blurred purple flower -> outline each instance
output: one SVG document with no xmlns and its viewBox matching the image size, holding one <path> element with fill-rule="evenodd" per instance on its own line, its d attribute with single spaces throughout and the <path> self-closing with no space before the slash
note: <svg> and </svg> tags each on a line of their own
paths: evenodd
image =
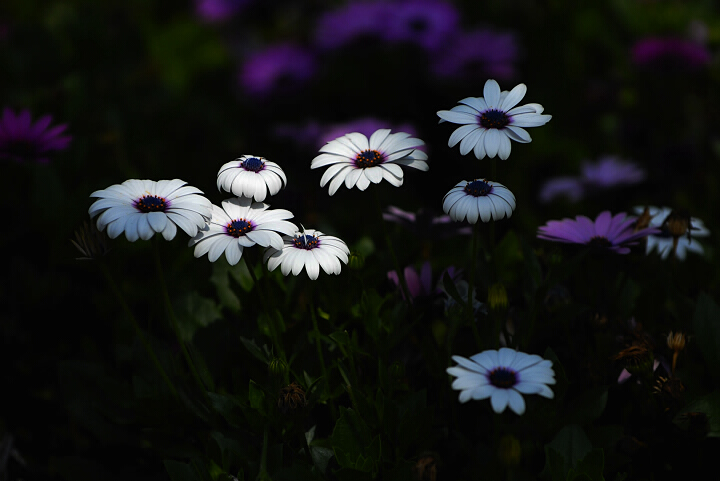
<svg viewBox="0 0 720 481">
<path fill-rule="evenodd" d="M 558 196 L 564 196 L 574 203 L 581 200 L 585 195 L 594 191 L 606 189 L 618 186 L 636 184 L 645 180 L 646 172 L 634 163 L 623 161 L 613 156 L 603 156 L 597 162 L 583 161 L 581 168 L 581 177 L 559 177 L 548 181 L 541 187 L 539 198 L 541 202 L 549 202 Z"/>
<path fill-rule="evenodd" d="M 387 27 L 384 32 L 383 38 L 391 42 L 404 42 L 415 43 L 428 50 L 437 50 L 459 27 L 459 13 L 453 5 L 443 0 L 404 0 L 393 4 L 388 4 L 387 21 Z"/>
<path fill-rule="evenodd" d="M 412 302 L 417 298 L 422 297 L 426 297 L 443 292 L 440 288 L 435 286 L 441 282 L 446 272 L 454 282 L 462 272 L 451 266 L 442 271 L 438 280 L 433 285 L 432 278 L 432 270 L 430 262 L 426 261 L 419 272 L 411 266 L 406 267 L 403 272 Z M 399 282 L 397 271 L 389 271 L 386 275 L 398 288 Z M 400 290 L 404 299 L 404 292 Z"/>
<path fill-rule="evenodd" d="M 387 30 L 388 5 L 379 1 L 365 2 L 357 1 L 348 3 L 342 7 L 322 14 L 317 21 L 315 31 L 315 45 L 322 49 L 330 50 L 340 48 L 361 37 L 381 37 Z"/>
<path fill-rule="evenodd" d="M 417 130 L 411 125 L 406 123 L 398 124 L 391 124 L 385 121 L 371 117 L 364 117 L 341 123 L 322 124 L 316 121 L 310 121 L 303 125 L 280 125 L 275 129 L 275 133 L 278 137 L 290 139 L 302 145 L 319 148 L 328 142 L 344 135 L 349 132 L 358 132 L 368 137 L 377 130 L 383 128 L 390 128 L 394 131 L 400 131 L 408 133 L 413 137 L 417 137 Z M 417 150 L 424 150 L 424 146 L 419 146 Z"/>
<path fill-rule="evenodd" d="M 584 216 L 577 216 L 575 220 L 567 218 L 560 221 L 550 221 L 544 226 L 539 227 L 537 237 L 543 239 L 557 242 L 579 244 L 583 244 L 598 248 L 615 252 L 619 254 L 626 254 L 630 252 L 629 245 L 646 236 L 660 232 L 657 228 L 646 228 L 635 231 L 635 217 L 629 216 L 625 213 L 619 213 L 614 216 L 608 211 L 602 211 L 594 221 Z"/>
<path fill-rule="evenodd" d="M 506 79 L 514 75 L 514 65 L 517 55 L 516 36 L 512 33 L 507 32 L 501 33 L 482 29 L 469 32 L 460 32 L 453 36 L 444 48 L 436 51 L 431 63 L 431 68 L 435 75 L 442 77 L 456 77 L 476 74 L 479 76 Z"/>
<path fill-rule="evenodd" d="M 383 219 L 386 221 L 397 223 L 414 232 L 417 236 L 428 239 L 445 239 L 459 234 L 466 235 L 472 234 L 472 227 L 468 225 L 464 225 L 454 222 L 449 215 L 433 216 L 422 209 L 418 210 L 417 214 L 406 211 L 394 206 L 388 206 L 383 213 Z"/>
<path fill-rule="evenodd" d="M 711 59 L 711 52 L 703 45 L 694 41 L 673 37 L 650 37 L 638 41 L 632 48 L 631 53 L 633 62 L 640 66 L 648 66 L 669 69 L 682 68 L 682 67 L 694 69 L 699 68 L 709 63 Z"/>
<path fill-rule="evenodd" d="M 298 45 L 290 43 L 282 43 L 270 46 L 251 55 L 242 66 L 239 76 L 239 81 L 246 92 L 251 95 L 263 96 L 273 92 L 292 92 L 300 85 L 304 83 L 314 75 L 316 66 L 314 57 L 309 51 Z"/>
<path fill-rule="evenodd" d="M 0 122 L 0 159 L 9 159 L 15 161 L 34 161 L 40 163 L 49 163 L 47 155 L 50 151 L 63 150 L 68 147 L 72 137 L 62 135 L 66 128 L 66 123 L 49 128 L 53 118 L 49 115 L 42 116 L 34 124 L 29 110 L 23 110 L 17 115 L 9 108 L 5 108 Z"/>
<path fill-rule="evenodd" d="M 202 19 L 209 22 L 220 22 L 225 20 L 237 13 L 250 0 L 195 0 L 195 10 L 197 15 Z"/>
</svg>

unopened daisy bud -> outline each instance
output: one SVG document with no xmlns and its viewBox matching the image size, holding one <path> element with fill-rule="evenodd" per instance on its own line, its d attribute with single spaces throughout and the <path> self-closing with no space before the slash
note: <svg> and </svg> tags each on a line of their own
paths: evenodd
<svg viewBox="0 0 720 481">
<path fill-rule="evenodd" d="M 75 240 L 71 239 L 71 242 L 82 255 L 75 260 L 93 260 L 106 255 L 109 250 L 105 235 L 97 229 L 95 225 L 84 221 L 82 227 L 75 231 Z"/>
<path fill-rule="evenodd" d="M 667 344 L 670 349 L 673 350 L 672 368 L 671 372 L 674 374 L 678 357 L 680 352 L 684 349 L 686 342 L 686 338 L 683 333 L 679 332 L 674 334 L 673 334 L 672 330 L 668 335 L 667 340 Z"/>
<path fill-rule="evenodd" d="M 505 288 L 502 283 L 494 283 L 490 288 L 488 294 L 488 302 L 492 311 L 503 311 L 507 308 L 508 304 L 507 293 Z"/>
<path fill-rule="evenodd" d="M 287 363 L 282 359 L 277 357 L 272 359 L 268 365 L 268 370 L 271 376 L 278 378 L 284 378 L 288 370 Z"/>
<path fill-rule="evenodd" d="M 504 435 L 500 440 L 498 450 L 498 456 L 501 462 L 507 467 L 519 465 L 522 453 L 522 450 L 520 442 L 517 438 L 511 435 Z"/>
<path fill-rule="evenodd" d="M 307 403 L 306 397 L 304 391 L 298 383 L 292 382 L 291 384 L 281 389 L 279 394 L 278 403 L 278 407 L 283 414 L 287 414 L 289 412 L 294 412 L 300 408 L 304 408 Z"/>
<path fill-rule="evenodd" d="M 365 259 L 363 255 L 358 252 L 354 251 L 350 253 L 348 263 L 349 268 L 355 270 L 359 270 L 363 268 L 365 263 Z"/>
</svg>

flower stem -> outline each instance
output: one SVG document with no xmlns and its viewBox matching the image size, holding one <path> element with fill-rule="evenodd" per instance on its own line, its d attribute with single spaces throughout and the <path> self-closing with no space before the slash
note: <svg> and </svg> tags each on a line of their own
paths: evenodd
<svg viewBox="0 0 720 481">
<path fill-rule="evenodd" d="M 179 396 L 176 388 L 159 361 L 150 342 L 143 333 L 136 319 L 125 300 L 121 292 L 110 273 L 106 265 L 101 261 L 98 263 L 102 272 L 118 302 L 127 316 L 131 321 L 135 329 L 136 333 L 146 350 L 148 355 L 169 389 L 175 399 L 179 401 Z"/>
<path fill-rule="evenodd" d="M 472 245 L 471 262 L 469 276 L 469 282 L 467 296 L 467 307 L 470 324 L 476 343 L 479 349 L 482 349 L 482 343 L 476 322 L 473 303 L 472 299 L 475 286 L 475 274 L 477 263 L 479 228 L 479 222 L 476 222 L 473 227 L 473 238 Z"/>
<path fill-rule="evenodd" d="M 386 227 L 382 213 L 382 209 L 377 191 L 375 189 L 374 193 L 376 208 L 380 221 L 387 246 L 389 251 L 396 271 L 398 275 L 399 285 L 403 296 L 409 307 L 412 307 L 412 300 L 409 294 L 409 290 L 405 279 L 404 272 L 400 267 L 398 260 L 392 245 L 391 239 Z"/>
<path fill-rule="evenodd" d="M 254 269 L 250 262 L 247 260 L 247 256 L 242 257 L 254 283 L 256 287 L 262 304 L 267 315 L 269 329 L 272 341 L 275 347 L 277 348 L 279 357 L 284 361 L 287 361 L 280 334 L 280 330 L 275 318 L 276 316 L 276 311 L 268 301 L 268 297 L 266 295 L 255 274 Z"/>
<path fill-rule="evenodd" d="M 311 299 L 309 308 L 311 313 L 311 317 L 315 336 L 315 341 L 318 358 L 321 368 L 321 372 L 325 383 L 325 393 L 328 397 L 328 401 L 332 416 L 333 419 L 337 419 L 336 410 L 335 406 L 329 391 L 329 379 L 324 358 L 320 337 L 321 336 L 318 325 L 314 304 Z"/>
<path fill-rule="evenodd" d="M 171 302 L 160 259 L 157 236 L 155 236 L 152 241 L 156 268 L 158 279 L 160 283 L 168 315 L 171 325 L 184 357 L 191 371 L 193 377 L 196 383 L 205 397 L 207 397 L 207 389 L 200 377 L 180 333 L 178 321 Z"/>
</svg>

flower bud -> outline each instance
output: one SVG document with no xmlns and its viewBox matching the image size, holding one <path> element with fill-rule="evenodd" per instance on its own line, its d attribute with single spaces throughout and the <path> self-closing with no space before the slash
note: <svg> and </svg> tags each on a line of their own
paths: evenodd
<svg viewBox="0 0 720 481">
<path fill-rule="evenodd" d="M 503 311 L 507 309 L 508 303 L 507 293 L 505 288 L 502 283 L 494 283 L 490 288 L 488 294 L 488 302 L 492 311 Z"/>
<path fill-rule="evenodd" d="M 365 259 L 363 255 L 358 252 L 352 251 L 349 256 L 348 265 L 350 269 L 358 270 L 363 268 L 365 263 Z"/>
<path fill-rule="evenodd" d="M 507 467 L 519 465 L 522 453 L 522 450 L 520 442 L 517 438 L 511 435 L 504 435 L 500 440 L 498 450 L 498 456 L 501 462 Z"/>
</svg>

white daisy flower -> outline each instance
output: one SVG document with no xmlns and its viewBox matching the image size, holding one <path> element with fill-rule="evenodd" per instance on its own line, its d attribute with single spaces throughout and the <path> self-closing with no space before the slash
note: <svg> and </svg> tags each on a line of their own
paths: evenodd
<svg viewBox="0 0 720 481">
<path fill-rule="evenodd" d="M 472 181 L 461 181 L 443 197 L 443 211 L 456 221 L 462 221 L 466 218 L 469 223 L 474 224 L 480 219 L 484 222 L 489 222 L 491 218 L 497 220 L 511 216 L 516 206 L 516 199 L 511 191 L 501 184 L 484 179 L 476 179 Z"/>
<path fill-rule="evenodd" d="M 549 115 L 541 115 L 544 109 L 541 104 L 531 103 L 516 107 L 527 91 L 525 84 L 519 84 L 510 91 L 501 92 L 498 83 L 490 78 L 484 85 L 484 97 L 469 97 L 459 101 L 460 105 L 436 113 L 442 120 L 462 125 L 451 134 L 448 144 L 452 148 L 460 141 L 460 153 L 465 156 L 472 150 L 477 158 L 481 159 L 487 156 L 492 158 L 497 155 L 503 160 L 509 157 L 511 150 L 510 140 L 528 144 L 532 140 L 528 132 L 522 127 L 534 127 L 546 124 L 553 117 Z"/>
<path fill-rule="evenodd" d="M 341 261 L 347 265 L 350 252 L 346 244 L 337 237 L 326 235 L 319 231 L 311 229 L 304 229 L 300 231 L 296 231 L 293 236 L 284 236 L 284 245 L 278 248 L 274 245 L 265 252 L 264 259 L 268 264 L 268 268 L 271 272 L 280 265 L 282 274 L 286 276 L 292 273 L 295 277 L 305 268 L 310 279 L 315 280 L 319 274 L 320 266 L 328 274 L 339 274 L 341 270 Z"/>
<path fill-rule="evenodd" d="M 379 183 L 384 179 L 398 188 L 403 182 L 403 171 L 400 166 L 403 165 L 424 171 L 428 171 L 427 154 L 415 148 L 425 144 L 422 140 L 410 137 L 410 134 L 402 132 L 391 134 L 389 129 L 379 129 L 373 133 L 369 139 L 361 133 L 350 133 L 329 142 L 320 149 L 321 154 L 314 158 L 311 163 L 311 169 L 329 166 L 321 178 L 320 186 L 324 187 L 329 181 L 329 195 L 333 195 L 343 183 L 349 188 L 356 186 L 363 192 L 371 183 Z"/>
<path fill-rule="evenodd" d="M 296 231 L 297 227 L 286 219 L 292 218 L 293 214 L 287 210 L 281 209 L 268 210 L 269 205 L 258 202 L 253 202 L 250 198 L 240 197 L 222 201 L 222 208 L 212 205 L 212 217 L 206 227 L 198 232 L 189 242 L 189 246 L 195 245 L 194 256 L 198 258 L 206 254 L 211 262 L 215 262 L 224 252 L 229 265 L 236 265 L 242 257 L 243 249 L 257 244 L 266 247 L 271 246 L 278 249 L 283 248 L 283 240 L 280 234 L 288 235 Z"/>
<path fill-rule="evenodd" d="M 661 233 L 647 236 L 646 254 L 650 254 L 653 250 L 657 250 L 662 259 L 667 259 L 673 251 L 673 237 L 668 230 L 665 221 L 672 212 L 671 207 L 662 207 L 648 206 L 648 212 L 651 217 L 650 222 L 648 227 L 661 229 Z M 692 216 L 688 225 L 692 227 L 689 232 L 689 236 L 685 235 L 677 238 L 676 255 L 679 260 L 685 260 L 688 251 L 700 254 L 704 254 L 704 249 L 701 243 L 697 241 L 696 237 L 706 237 L 710 235 L 710 231 L 705 227 L 703 221 Z M 644 214 L 645 206 L 636 206 L 633 211 L 638 215 Z"/>
<path fill-rule="evenodd" d="M 277 163 L 269 161 L 262 157 L 250 155 L 244 155 L 223 165 L 218 172 L 217 181 L 218 190 L 223 189 L 240 197 L 248 197 L 260 202 L 264 201 L 267 195 L 276 195 L 287 182 L 286 175 Z"/>
<path fill-rule="evenodd" d="M 481 400 L 489 398 L 493 409 L 496 413 L 502 413 L 508 405 L 517 415 L 522 415 L 526 408 L 522 394 L 536 394 L 551 399 L 555 396 L 548 385 L 555 384 L 552 362 L 537 355 L 530 355 L 508 348 L 502 348 L 498 350 L 487 350 L 473 356 L 468 359 L 460 356 L 451 356 L 458 366 L 446 368 L 447 373 L 456 377 L 452 384 L 453 389 L 460 390 L 459 401 L 464 403 L 470 400 Z"/>
<path fill-rule="evenodd" d="M 97 220 L 97 228 L 101 231 L 106 227 L 109 238 L 117 238 L 123 231 L 128 241 L 134 242 L 139 238 L 147 241 L 156 233 L 161 233 L 166 240 L 171 240 L 175 237 L 178 226 L 190 236 L 194 236 L 204 226 L 211 215 L 212 206 L 210 201 L 201 195 L 202 191 L 178 179 L 156 181 L 131 179 L 119 184 L 112 185 L 106 189 L 93 192 L 90 196 L 100 198 L 89 207 L 90 218 L 100 214 Z"/>
</svg>

